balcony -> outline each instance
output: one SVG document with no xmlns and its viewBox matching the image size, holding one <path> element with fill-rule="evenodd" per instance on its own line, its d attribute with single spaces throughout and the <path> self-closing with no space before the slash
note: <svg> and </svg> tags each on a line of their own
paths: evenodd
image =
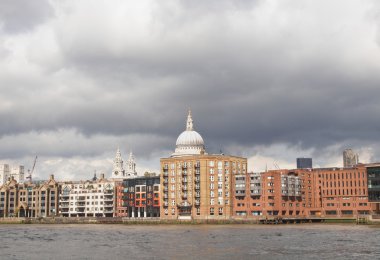
<svg viewBox="0 0 380 260">
<path fill-rule="evenodd" d="M 182 194 L 182 198 L 185 199 L 187 199 L 187 194 L 183 193 L 185 194 Z"/>
<path fill-rule="evenodd" d="M 166 177 L 163 182 L 164 184 L 168 184 L 168 179 Z"/>
<path fill-rule="evenodd" d="M 198 170 L 196 170 L 195 173 L 195 175 L 200 175 L 200 171 Z"/>
<path fill-rule="evenodd" d="M 164 194 L 163 197 L 166 199 L 168 199 L 168 194 Z"/>
<path fill-rule="evenodd" d="M 68 208 L 69 207 L 69 203 L 61 203 L 60 207 L 63 208 Z"/>
<path fill-rule="evenodd" d="M 200 163 L 196 163 L 195 165 L 194 163 L 194 168 L 200 168 Z"/>
<path fill-rule="evenodd" d="M 164 203 L 165 208 L 166 207 L 170 206 L 169 205 L 169 204 L 166 200 Z"/>
<path fill-rule="evenodd" d="M 200 189 L 200 185 L 195 185 L 195 189 L 198 190 Z"/>
<path fill-rule="evenodd" d="M 256 187 L 256 189 L 254 188 L 252 189 L 251 187 L 250 191 L 251 195 L 260 195 L 261 191 L 261 189 L 257 189 Z"/>
<path fill-rule="evenodd" d="M 200 204 L 200 200 L 195 200 L 195 205 L 199 206 Z"/>
<path fill-rule="evenodd" d="M 185 191 L 187 191 L 188 190 L 187 186 L 182 186 L 182 190 Z"/>
<path fill-rule="evenodd" d="M 196 198 L 200 198 L 200 193 L 196 193 L 195 196 Z"/>
<path fill-rule="evenodd" d="M 166 171 L 164 171 L 163 174 L 163 176 L 167 177 L 168 176 L 168 172 Z"/>
<path fill-rule="evenodd" d="M 187 171 L 182 171 L 182 176 L 187 176 Z"/>
<path fill-rule="evenodd" d="M 182 181 L 183 183 L 187 183 L 188 179 L 187 181 L 187 178 L 183 178 Z"/>
<path fill-rule="evenodd" d="M 164 191 L 167 192 L 168 191 L 168 187 L 164 187 Z"/>
<path fill-rule="evenodd" d="M 246 195 L 245 190 L 236 190 L 235 192 L 235 196 L 245 196 Z"/>
</svg>

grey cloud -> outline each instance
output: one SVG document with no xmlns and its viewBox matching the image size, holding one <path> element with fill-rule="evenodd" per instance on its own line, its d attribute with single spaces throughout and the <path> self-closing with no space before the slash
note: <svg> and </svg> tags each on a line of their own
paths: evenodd
<svg viewBox="0 0 380 260">
<path fill-rule="evenodd" d="M 51 133 L 50 141 L 40 139 L 44 155 L 65 156 L 99 156 L 103 150 L 112 150 L 116 143 L 127 140 L 139 156 L 145 159 L 167 155 L 174 147 L 176 137 L 184 130 L 187 108 L 192 107 L 196 130 L 204 137 L 208 150 L 215 153 L 222 149 L 227 153 L 247 155 L 257 146 L 268 146 L 280 143 L 290 148 L 295 147 L 301 151 L 312 151 L 322 164 L 334 147 L 338 150 L 351 144 L 358 148 L 377 143 L 380 126 L 378 97 L 380 93 L 378 69 L 380 63 L 364 52 L 358 52 L 356 30 L 345 29 L 340 9 L 329 14 L 330 24 L 320 18 L 318 11 L 305 4 L 300 7 L 294 4 L 285 8 L 280 4 L 273 9 L 264 1 L 204 1 L 200 4 L 182 1 L 151 5 L 149 10 L 135 17 L 117 16 L 117 23 L 113 12 L 98 10 L 92 19 L 81 20 L 87 9 L 74 9 L 47 24 L 54 30 L 59 62 L 54 70 L 44 69 L 43 58 L 36 67 L 20 62 L 24 67 L 14 76 L 0 74 L 2 92 L 5 100 L 10 100 L 13 105 L 9 108 L 0 106 L 0 119 L 7 124 L 0 124 L 0 136 L 8 140 L 10 135 L 18 135 L 23 142 L 30 142 L 27 149 L 13 150 L 10 142 L 0 149 L 2 156 L 32 153 L 35 142 L 26 141 L 29 132 Z M 74 129 L 79 135 L 67 136 L 64 143 L 55 142 L 60 129 Z M 361 23 L 362 17 L 354 11 L 347 12 L 353 21 Z M 364 34 L 363 49 L 373 36 Z M 54 152 L 46 148 L 52 143 L 58 148 Z M 120 13 L 124 14 L 128 6 L 120 6 Z M 373 149 L 375 159 L 380 156 L 380 151 Z M 82 147 L 76 149 L 75 142 L 81 143 Z M 102 25 L 97 23 L 101 17 Z"/>
<path fill-rule="evenodd" d="M 0 22 L 1 26 L 5 32 L 10 33 L 18 33 L 27 31 L 31 29 L 35 26 L 45 21 L 49 17 L 53 14 L 53 10 L 50 5 L 48 1 L 44 0 L 35 1 L 23 0 L 2 0 L 0 3 Z"/>
</svg>

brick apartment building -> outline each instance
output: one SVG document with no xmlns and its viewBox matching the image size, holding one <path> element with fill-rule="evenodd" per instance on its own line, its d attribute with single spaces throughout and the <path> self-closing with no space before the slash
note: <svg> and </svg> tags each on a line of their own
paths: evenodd
<svg viewBox="0 0 380 260">
<path fill-rule="evenodd" d="M 380 193 L 380 165 L 374 164 L 369 165 L 359 164 L 353 167 L 346 168 L 295 169 L 291 170 L 284 169 L 278 170 L 273 170 L 262 173 L 249 173 L 244 176 L 235 176 L 234 194 L 233 209 L 235 217 L 271 217 L 275 216 L 288 218 L 299 217 L 335 217 L 340 218 L 379 213 Z M 373 180 L 371 183 L 367 180 L 370 172 Z"/>
<path fill-rule="evenodd" d="M 234 183 L 233 176 L 245 176 L 247 169 L 247 159 L 240 157 L 221 154 L 208 154 L 205 150 L 204 141 L 200 134 L 194 130 L 191 111 L 189 111 L 186 124 L 186 130 L 181 133 L 177 139 L 174 153 L 169 158 L 161 158 L 160 162 L 161 166 L 161 208 L 160 217 L 163 219 L 227 219 L 232 217 L 232 201 L 233 197 L 232 190 Z"/>
</svg>

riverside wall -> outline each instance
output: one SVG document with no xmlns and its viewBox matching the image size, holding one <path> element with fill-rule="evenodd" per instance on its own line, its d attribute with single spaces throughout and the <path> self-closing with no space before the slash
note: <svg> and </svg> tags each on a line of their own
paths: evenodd
<svg viewBox="0 0 380 260">
<path fill-rule="evenodd" d="M 247 219 L 243 218 L 227 219 L 204 219 L 182 220 L 177 219 L 169 220 L 163 220 L 159 218 L 132 218 L 110 217 L 56 217 L 34 218 L 0 218 L 0 224 L 125 224 L 129 225 L 140 224 L 156 225 L 163 224 L 280 224 L 303 223 L 346 223 L 369 224 L 375 224 L 380 225 L 380 218 L 374 218 L 370 217 L 363 219 L 356 219 L 352 218 L 344 219 L 335 219 L 331 218 L 327 219 L 278 219 L 274 218 L 268 219 Z"/>
</svg>

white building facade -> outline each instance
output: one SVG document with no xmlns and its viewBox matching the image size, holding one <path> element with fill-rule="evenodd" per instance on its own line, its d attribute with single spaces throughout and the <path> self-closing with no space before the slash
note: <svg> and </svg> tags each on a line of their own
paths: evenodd
<svg viewBox="0 0 380 260">
<path fill-rule="evenodd" d="M 113 217 L 115 212 L 115 181 L 105 180 L 103 174 L 99 180 L 91 181 L 69 182 L 61 183 L 59 203 L 60 207 L 60 215 L 64 217 Z"/>
</svg>

